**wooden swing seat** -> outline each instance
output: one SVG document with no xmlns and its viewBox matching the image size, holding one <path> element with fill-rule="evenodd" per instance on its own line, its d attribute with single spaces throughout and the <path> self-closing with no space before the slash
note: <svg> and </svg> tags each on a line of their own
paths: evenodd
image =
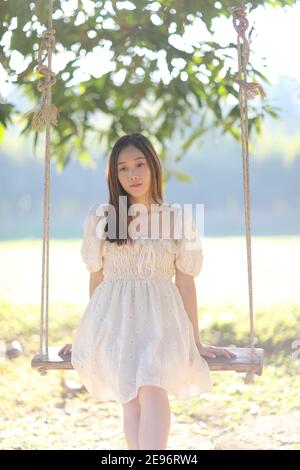
<svg viewBox="0 0 300 470">
<path fill-rule="evenodd" d="M 263 367 L 264 350 L 259 348 L 255 348 L 253 360 L 251 357 L 251 348 L 239 348 L 229 347 L 231 348 L 226 348 L 235 354 L 236 358 L 225 358 L 223 355 L 216 358 L 209 358 L 205 357 L 211 371 L 228 371 L 232 370 L 239 373 L 246 372 L 252 372 L 258 375 L 262 375 Z M 31 362 L 31 367 L 39 371 L 54 370 L 72 370 L 73 368 L 71 361 L 71 353 L 61 356 L 58 353 L 60 349 L 59 347 L 49 347 L 49 351 L 48 355 L 41 356 L 38 354 L 34 356 Z"/>
</svg>

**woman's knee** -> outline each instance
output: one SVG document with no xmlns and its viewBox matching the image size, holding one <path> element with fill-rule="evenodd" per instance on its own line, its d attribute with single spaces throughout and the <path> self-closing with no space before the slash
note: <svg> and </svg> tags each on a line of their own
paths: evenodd
<svg viewBox="0 0 300 470">
<path fill-rule="evenodd" d="M 130 418 L 128 419 L 134 418 L 139 416 L 140 412 L 140 404 L 138 396 L 126 403 L 123 403 L 122 405 L 123 407 L 124 419 Z"/>
<path fill-rule="evenodd" d="M 152 385 L 146 385 L 139 387 L 138 394 L 138 395 L 140 402 L 146 399 L 151 398 L 151 399 L 162 398 L 162 397 L 167 398 L 168 394 L 166 390 L 161 387 Z"/>
</svg>

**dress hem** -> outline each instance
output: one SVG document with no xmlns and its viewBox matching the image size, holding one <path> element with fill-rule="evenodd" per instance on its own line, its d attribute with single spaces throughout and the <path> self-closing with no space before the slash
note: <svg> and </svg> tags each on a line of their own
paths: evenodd
<svg viewBox="0 0 300 470">
<path fill-rule="evenodd" d="M 139 383 L 136 388 L 134 393 L 130 395 L 125 400 L 119 399 L 121 398 L 115 396 L 113 393 L 100 396 L 90 392 L 91 397 L 94 402 L 103 402 L 112 401 L 120 403 L 125 404 L 132 400 L 138 396 L 138 389 L 143 386 L 148 385 L 156 386 L 164 389 L 168 393 L 176 400 L 188 400 L 195 397 L 200 396 L 198 395 L 208 394 L 212 392 L 212 386 L 205 387 L 205 386 L 202 387 L 193 392 L 189 392 L 185 393 L 185 392 L 180 393 L 180 392 L 171 391 L 170 387 L 166 386 L 156 382 L 150 381 L 152 382 Z"/>
</svg>

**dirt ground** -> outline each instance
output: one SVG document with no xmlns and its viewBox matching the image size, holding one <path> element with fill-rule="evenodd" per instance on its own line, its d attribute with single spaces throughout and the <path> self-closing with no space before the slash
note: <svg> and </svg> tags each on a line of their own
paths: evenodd
<svg viewBox="0 0 300 470">
<path fill-rule="evenodd" d="M 107 449 L 128 450 L 122 428 L 122 408 L 119 403 L 112 401 L 96 403 L 91 400 L 86 390 L 77 391 L 66 387 L 66 383 L 80 385 L 69 370 L 72 380 L 65 380 L 65 373 L 60 374 L 52 371 L 43 377 L 31 370 L 27 362 L 6 363 L 6 375 L 1 374 L 1 392 L 0 449 L 93 449 L 102 450 Z M 300 440 L 300 410 L 297 406 L 298 391 L 286 383 L 285 389 L 289 394 L 288 398 L 290 409 L 282 405 L 288 401 L 280 401 L 285 392 L 283 387 L 281 395 L 273 393 L 267 396 L 267 387 L 270 380 L 272 369 L 266 369 L 264 376 L 256 379 L 256 383 L 250 386 L 245 386 L 239 377 L 226 375 L 226 382 L 220 376 L 221 386 L 216 383 L 216 393 L 206 398 L 197 397 L 190 400 L 178 400 L 169 395 L 171 411 L 171 429 L 168 444 L 168 450 L 211 450 L 225 449 L 229 450 L 256 449 L 298 449 Z"/>
</svg>

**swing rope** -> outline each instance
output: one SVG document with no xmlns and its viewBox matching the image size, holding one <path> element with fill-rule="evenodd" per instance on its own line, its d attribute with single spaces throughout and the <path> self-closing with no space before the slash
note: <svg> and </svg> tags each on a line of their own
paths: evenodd
<svg viewBox="0 0 300 470">
<path fill-rule="evenodd" d="M 41 356 L 48 356 L 48 326 L 49 322 L 48 307 L 49 303 L 48 299 L 49 287 L 49 233 L 50 219 L 49 215 L 50 211 L 50 168 L 51 146 L 51 125 L 57 125 L 58 108 L 51 104 L 51 88 L 56 82 L 55 73 L 52 72 L 52 55 L 55 45 L 55 32 L 52 21 L 53 15 L 53 0 L 48 0 L 48 29 L 43 32 L 43 37 L 38 54 L 38 64 L 35 70 L 44 76 L 38 83 L 38 89 L 42 94 L 42 101 L 40 106 L 35 110 L 31 125 L 38 133 L 46 129 L 45 149 L 44 197 L 43 236 L 42 265 L 41 309 L 40 316 L 40 345 L 39 352 Z M 47 66 L 42 64 L 45 58 L 48 62 Z M 39 371 L 45 376 L 46 370 Z M 42 56 L 46 50 L 46 58 Z"/>
<path fill-rule="evenodd" d="M 249 167 L 248 124 L 248 105 L 247 100 L 255 98 L 258 95 L 265 96 L 265 93 L 260 84 L 247 82 L 247 65 L 249 60 L 250 52 L 249 43 L 245 35 L 245 33 L 249 26 L 249 22 L 246 16 L 246 8 L 243 1 L 241 5 L 231 9 L 233 17 L 233 25 L 238 34 L 237 35 L 238 71 L 233 77 L 233 81 L 239 84 L 239 98 L 241 118 L 241 128 L 243 167 L 244 208 L 245 212 L 246 243 L 247 253 L 248 283 L 249 306 L 250 338 L 251 359 L 254 360 L 255 350 L 254 326 L 253 303 L 252 268 L 251 239 L 250 204 L 250 186 Z M 248 371 L 244 379 L 247 384 L 253 382 L 254 373 Z"/>
</svg>

